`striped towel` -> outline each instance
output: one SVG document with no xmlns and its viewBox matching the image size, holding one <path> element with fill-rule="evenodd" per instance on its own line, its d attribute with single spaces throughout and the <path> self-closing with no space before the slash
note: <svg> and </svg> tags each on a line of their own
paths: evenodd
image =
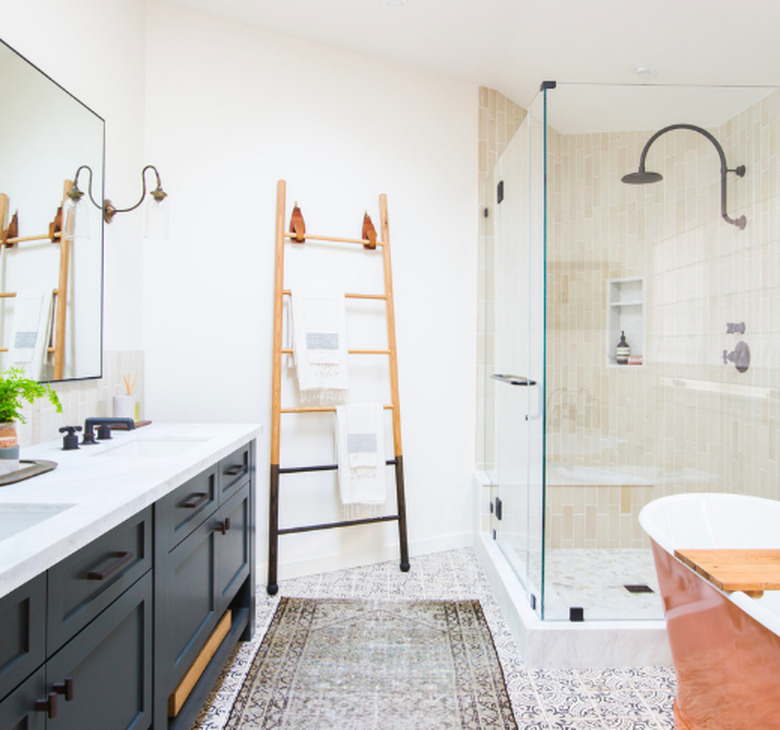
<svg viewBox="0 0 780 730">
<path fill-rule="evenodd" d="M 9 358 L 10 366 L 22 368 L 26 376 L 35 380 L 45 379 L 46 375 L 45 366 L 48 355 L 47 349 L 51 331 L 53 298 L 51 290 L 46 291 L 34 290 L 19 290 L 14 300 L 14 315 Z"/>
<path fill-rule="evenodd" d="M 303 293 L 292 293 L 293 352 L 301 400 L 305 402 L 334 403 L 342 401 L 348 389 L 348 377 L 344 297 L 343 293 Z"/>
<path fill-rule="evenodd" d="M 342 405 L 336 406 L 338 467 L 339 490 L 342 504 L 384 504 L 387 498 L 384 422 L 383 405 L 370 403 Z"/>
</svg>

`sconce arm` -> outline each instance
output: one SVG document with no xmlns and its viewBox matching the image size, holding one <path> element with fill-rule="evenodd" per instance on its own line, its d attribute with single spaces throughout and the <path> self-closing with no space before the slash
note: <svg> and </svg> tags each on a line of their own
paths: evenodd
<svg viewBox="0 0 780 730">
<path fill-rule="evenodd" d="M 154 165 L 148 164 L 142 170 L 142 195 L 136 204 L 126 208 L 118 208 L 107 198 L 100 204 L 95 200 L 92 190 L 92 169 L 87 165 L 80 165 L 74 177 L 73 187 L 68 194 L 76 203 L 84 194 L 78 187 L 78 178 L 82 170 L 87 170 L 89 174 L 88 194 L 91 201 L 95 206 L 103 211 L 103 220 L 109 224 L 117 213 L 129 212 L 139 207 L 148 193 L 145 178 L 146 170 L 153 170 L 156 177 L 156 188 L 150 193 L 157 202 L 161 202 L 167 195 L 161 187 L 161 179 L 158 171 Z"/>
<path fill-rule="evenodd" d="M 78 202 L 84 194 L 78 187 L 78 179 L 80 174 L 83 170 L 87 170 L 89 175 L 88 182 L 88 194 L 89 198 L 95 207 L 102 209 L 103 206 L 98 203 L 93 196 L 92 187 L 93 171 L 89 165 L 81 165 L 78 168 L 73 178 L 73 185 L 71 189 L 67 194 L 74 202 Z"/>
<path fill-rule="evenodd" d="M 153 170 L 156 178 L 156 188 L 150 193 L 157 202 L 161 202 L 167 195 L 161 187 L 161 181 L 159 173 L 154 165 L 150 164 L 144 167 L 142 171 L 142 194 L 136 204 L 126 208 L 116 208 L 109 199 L 105 200 L 103 206 L 103 215 L 106 223 L 110 223 L 116 213 L 120 213 L 129 212 L 138 208 L 142 203 L 147 193 L 147 188 L 145 178 L 146 170 Z"/>
</svg>

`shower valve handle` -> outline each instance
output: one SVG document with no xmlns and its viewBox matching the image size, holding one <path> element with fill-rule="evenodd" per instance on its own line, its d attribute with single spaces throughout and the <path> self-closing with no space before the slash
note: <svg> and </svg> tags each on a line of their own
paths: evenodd
<svg viewBox="0 0 780 730">
<path fill-rule="evenodd" d="M 740 340 L 737 344 L 734 350 L 730 354 L 727 350 L 723 350 L 723 360 L 724 364 L 728 364 L 728 362 L 733 362 L 738 372 L 743 373 L 748 370 L 750 363 L 750 353 L 748 345 Z"/>
</svg>

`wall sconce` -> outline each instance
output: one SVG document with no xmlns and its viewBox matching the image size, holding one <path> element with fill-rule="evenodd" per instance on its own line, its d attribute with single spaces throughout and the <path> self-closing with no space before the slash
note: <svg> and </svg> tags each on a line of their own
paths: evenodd
<svg viewBox="0 0 780 730">
<path fill-rule="evenodd" d="M 85 194 L 78 186 L 79 176 L 85 169 L 88 173 L 88 195 L 91 202 L 98 208 L 102 210 L 103 219 L 107 224 L 111 223 L 116 214 L 129 212 L 138 208 L 147 196 L 146 172 L 151 169 L 156 177 L 156 188 L 150 191 L 146 212 L 145 238 L 157 237 L 166 238 L 168 225 L 168 207 L 165 203 L 168 194 L 163 190 L 159 173 L 156 167 L 150 164 L 145 166 L 142 170 L 142 195 L 136 204 L 126 208 L 118 208 L 107 198 L 100 204 L 95 200 L 92 190 L 92 169 L 87 165 L 81 165 L 75 174 L 72 187 L 67 193 L 68 197 L 66 215 L 66 219 L 74 216 L 79 202 Z"/>
</svg>

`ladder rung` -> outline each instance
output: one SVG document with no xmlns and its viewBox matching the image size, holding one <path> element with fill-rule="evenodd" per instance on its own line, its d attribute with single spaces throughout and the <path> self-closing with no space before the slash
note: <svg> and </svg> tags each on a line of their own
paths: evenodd
<svg viewBox="0 0 780 730">
<path fill-rule="evenodd" d="M 291 467 L 279 468 L 279 474 L 300 473 L 322 471 L 334 471 L 338 469 L 338 464 L 329 464 L 327 465 L 317 465 L 298 467 Z M 395 459 L 390 459 L 385 462 L 386 466 L 396 466 L 399 460 Z"/>
<path fill-rule="evenodd" d="M 347 354 L 375 354 L 388 355 L 392 352 L 388 349 L 349 349 Z M 291 355 L 293 354 L 293 348 L 282 348 L 280 353 Z"/>
<path fill-rule="evenodd" d="M 384 294 L 371 294 L 351 293 L 347 292 L 344 296 L 347 298 L 363 299 L 374 300 L 386 300 L 387 296 Z M 286 296 L 290 296 L 292 292 L 288 289 L 284 289 L 282 294 Z"/>
<path fill-rule="evenodd" d="M 320 412 L 336 412 L 336 406 L 310 406 L 308 407 L 297 407 L 281 408 L 279 413 L 297 413 Z M 385 409 L 393 409 L 393 404 L 386 404 L 382 407 Z"/>
<path fill-rule="evenodd" d="M 311 235 L 307 233 L 304 233 L 304 240 L 310 240 L 343 243 L 347 243 L 364 245 L 369 244 L 369 240 L 316 235 Z M 286 239 L 295 240 L 295 233 L 286 232 L 284 235 Z M 376 240 L 376 246 L 378 247 L 384 245 L 382 241 Z"/>
<path fill-rule="evenodd" d="M 0 292 L 0 298 L 14 298 L 17 296 L 17 292 Z M 58 288 L 53 288 L 52 291 L 53 296 L 56 296 L 58 293 Z"/>
<path fill-rule="evenodd" d="M 290 528 L 280 528 L 277 534 L 279 535 L 329 529 L 357 525 L 394 521 L 400 520 L 399 515 L 392 515 L 380 517 L 345 521 L 333 523 L 324 523 L 315 525 L 294 527 Z"/>
</svg>

